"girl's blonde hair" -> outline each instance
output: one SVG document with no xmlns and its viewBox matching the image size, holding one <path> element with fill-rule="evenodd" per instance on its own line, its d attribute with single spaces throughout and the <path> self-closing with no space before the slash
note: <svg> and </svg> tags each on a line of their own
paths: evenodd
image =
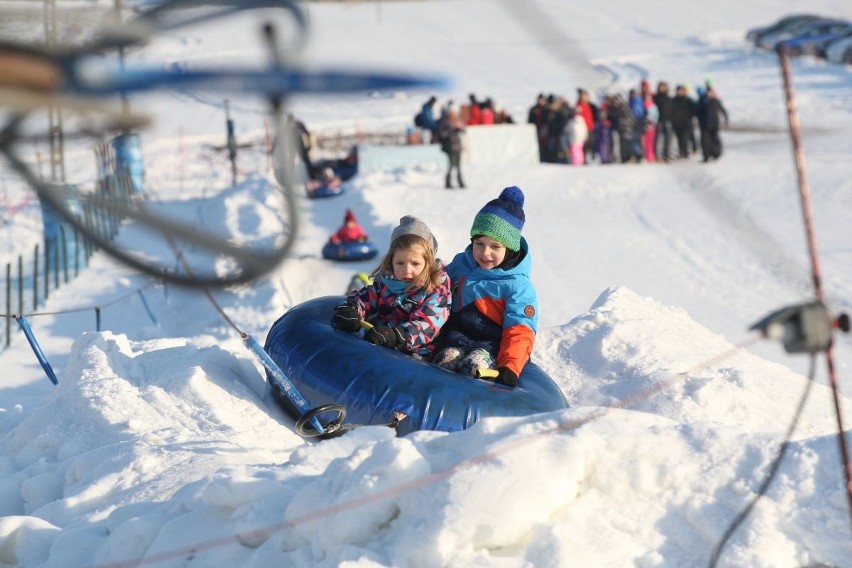
<svg viewBox="0 0 852 568">
<path fill-rule="evenodd" d="M 414 245 L 419 245 L 423 251 L 425 268 L 411 283 L 405 291 L 412 293 L 422 288 L 427 294 L 432 292 L 441 284 L 443 271 L 443 264 L 436 259 L 436 253 L 431 243 L 421 237 L 411 234 L 405 234 L 393 240 L 388 251 L 374 272 L 373 276 L 380 274 L 393 273 L 393 255 L 398 251 L 411 249 Z"/>
</svg>

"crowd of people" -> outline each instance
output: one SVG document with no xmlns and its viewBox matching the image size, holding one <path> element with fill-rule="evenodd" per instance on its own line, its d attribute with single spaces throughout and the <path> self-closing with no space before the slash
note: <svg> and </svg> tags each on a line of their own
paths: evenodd
<svg viewBox="0 0 852 568">
<path fill-rule="evenodd" d="M 648 80 L 642 80 L 640 84 L 626 93 L 606 93 L 595 103 L 587 90 L 580 88 L 573 104 L 564 96 L 539 94 L 535 103 L 528 111 L 527 122 L 536 126 L 540 162 L 580 165 L 596 162 L 604 164 L 617 163 L 667 162 L 689 158 L 700 153 L 704 162 L 720 159 L 722 152 L 720 129 L 728 126 L 729 115 L 709 80 L 695 90 L 695 97 L 684 84 L 676 84 L 673 93 L 667 81 L 659 81 L 653 91 Z M 462 137 L 467 126 L 514 123 L 513 117 L 488 98 L 479 101 L 473 93 L 465 104 L 457 105 L 450 99 L 441 107 L 433 95 L 422 106 L 414 119 L 418 143 L 437 143 L 448 156 L 448 168 L 445 178 L 445 187 L 452 190 L 454 178 L 461 189 L 465 187 L 461 171 Z"/>
<path fill-rule="evenodd" d="M 728 114 L 716 92 L 709 81 L 696 89 L 696 97 L 691 96 L 685 85 L 677 84 L 673 94 L 667 81 L 659 81 L 654 91 L 646 79 L 639 86 L 626 94 L 612 93 L 602 96 L 598 104 L 594 103 L 585 89 L 579 88 L 575 105 L 563 96 L 539 94 L 536 103 L 529 109 L 527 121 L 537 127 L 540 161 L 581 165 L 595 161 L 605 164 L 611 163 L 666 162 L 679 159 L 686 159 L 700 151 L 704 162 L 718 159 L 722 154 L 722 144 L 719 134 L 720 128 L 728 126 Z"/>
</svg>

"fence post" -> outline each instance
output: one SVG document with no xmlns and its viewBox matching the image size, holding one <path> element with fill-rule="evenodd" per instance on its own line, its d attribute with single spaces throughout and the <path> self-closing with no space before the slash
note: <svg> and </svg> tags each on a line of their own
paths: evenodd
<svg viewBox="0 0 852 568">
<path fill-rule="evenodd" d="M 36 243 L 34 251 L 33 281 L 33 310 L 37 309 L 38 303 L 38 277 L 39 255 L 39 245 Z"/>
<path fill-rule="evenodd" d="M 79 275 L 80 257 L 80 251 L 79 234 L 78 230 L 74 227 L 75 257 L 75 269 L 74 271 L 75 277 Z"/>
<path fill-rule="evenodd" d="M 59 239 L 53 239 L 54 259 L 54 290 L 58 289 L 60 285 L 60 279 L 59 274 L 60 262 Z"/>
<path fill-rule="evenodd" d="M 50 282 L 49 274 L 50 270 L 49 253 L 50 245 L 48 240 L 44 240 L 44 294 L 45 304 L 49 296 L 49 280 Z"/>
<path fill-rule="evenodd" d="M 12 292 L 11 281 L 11 263 L 6 263 L 6 312 L 7 316 L 11 316 L 11 307 L 12 303 L 11 296 Z M 6 347 L 10 346 L 11 336 L 11 317 L 6 317 Z"/>
<path fill-rule="evenodd" d="M 23 259 L 22 255 L 19 255 L 18 260 L 18 284 L 19 308 L 18 313 L 23 314 L 24 312 L 24 295 L 23 272 Z"/>
<path fill-rule="evenodd" d="M 63 277 L 65 283 L 69 283 L 68 260 L 67 246 L 68 244 L 65 229 L 65 225 L 61 223 L 60 228 L 60 237 L 62 257 Z"/>
</svg>

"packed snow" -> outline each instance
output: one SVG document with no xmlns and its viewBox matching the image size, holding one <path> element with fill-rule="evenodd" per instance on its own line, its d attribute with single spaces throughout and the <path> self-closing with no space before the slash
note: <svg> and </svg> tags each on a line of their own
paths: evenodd
<svg viewBox="0 0 852 568">
<path fill-rule="evenodd" d="M 538 92 L 562 94 L 574 103 L 577 88 L 625 93 L 644 79 L 696 86 L 711 78 L 731 118 L 721 160 L 703 165 L 696 156 L 668 164 L 591 165 L 462 163 L 468 190 L 444 190 L 442 160 L 359 172 L 339 198 L 300 201 L 301 225 L 293 256 L 262 280 L 212 293 L 230 319 L 262 343 L 271 324 L 290 307 L 314 297 L 343 293 L 353 271 L 373 269 L 374 262 L 335 264 L 320 257 L 319 250 L 350 207 L 375 242 L 384 248 L 401 215 L 414 214 L 431 226 L 445 261 L 467 245 L 473 215 L 505 186 L 518 184 L 526 194 L 524 234 L 530 244 L 542 321 L 532 358 L 561 386 L 570 409 L 520 418 L 488 418 L 459 433 L 423 431 L 399 438 L 387 427 L 370 425 L 321 442 L 302 439 L 270 396 L 263 369 L 235 331 L 201 292 L 155 282 L 98 252 L 79 277 L 59 288 L 29 321 L 60 382 L 52 386 L 21 332 L 0 356 L 0 567 L 240 566 L 455 567 L 484 566 L 707 566 L 735 517 L 754 500 L 784 441 L 802 395 L 809 395 L 774 481 L 720 551 L 719 567 L 852 566 L 852 515 L 845 486 L 834 403 L 823 355 L 816 357 L 815 381 L 808 381 L 810 359 L 748 330 L 769 311 L 814 299 L 778 57 L 747 44 L 745 31 L 787 15 L 790 3 L 774 0 L 702 4 L 664 0 L 642 10 L 625 0 L 575 6 L 556 1 L 425 0 L 416 2 L 306 3 L 311 32 L 303 63 L 449 75 L 449 90 L 291 98 L 289 108 L 315 132 L 403 130 L 429 95 L 462 103 L 469 93 L 491 97 L 522 123 Z M 156 119 L 141 135 L 151 201 L 201 224 L 222 226 L 236 242 L 272 240 L 280 228 L 268 200 L 276 191 L 265 144 L 268 125 L 261 101 L 231 100 L 238 140 L 255 143 L 240 149 L 238 183 L 232 186 L 227 155 L 210 147 L 224 143 L 223 99 L 215 92 L 140 97 L 131 103 Z M 834 316 L 852 308 L 852 177 L 849 170 L 852 78 L 850 68 L 806 57 L 791 61 L 827 303 Z M 242 12 L 224 20 L 173 30 L 128 56 L 129 61 L 180 63 L 239 60 L 261 19 Z M 41 220 L 35 195 L 4 165 L 0 259 L 8 263 L 39 240 Z M 847 437 L 852 413 L 852 339 L 838 333 L 833 350 Z M 79 141 L 68 150 L 71 174 L 87 176 L 92 149 Z M 848 1 L 813 0 L 807 10 L 852 20 Z M 142 233 L 127 221 L 117 241 L 145 250 Z M 102 332 L 95 331 L 94 306 L 101 306 Z"/>
</svg>

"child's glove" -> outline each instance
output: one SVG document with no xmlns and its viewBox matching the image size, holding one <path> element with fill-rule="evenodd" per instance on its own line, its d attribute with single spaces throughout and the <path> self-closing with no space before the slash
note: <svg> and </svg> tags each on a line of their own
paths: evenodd
<svg viewBox="0 0 852 568">
<path fill-rule="evenodd" d="M 505 385 L 513 388 L 517 386 L 518 382 L 518 376 L 512 370 L 507 367 L 499 367 L 496 369 L 498 374 L 494 381 L 497 383 Z"/>
<path fill-rule="evenodd" d="M 356 307 L 348 304 L 345 304 L 335 307 L 335 313 L 331 321 L 332 325 L 341 330 L 346 332 L 353 333 L 358 331 L 360 327 L 360 318 L 358 310 Z"/>
<path fill-rule="evenodd" d="M 400 333 L 396 328 L 392 328 L 381 324 L 376 324 L 364 334 L 364 339 L 368 342 L 390 348 L 396 348 L 402 345 L 404 342 Z"/>
</svg>

